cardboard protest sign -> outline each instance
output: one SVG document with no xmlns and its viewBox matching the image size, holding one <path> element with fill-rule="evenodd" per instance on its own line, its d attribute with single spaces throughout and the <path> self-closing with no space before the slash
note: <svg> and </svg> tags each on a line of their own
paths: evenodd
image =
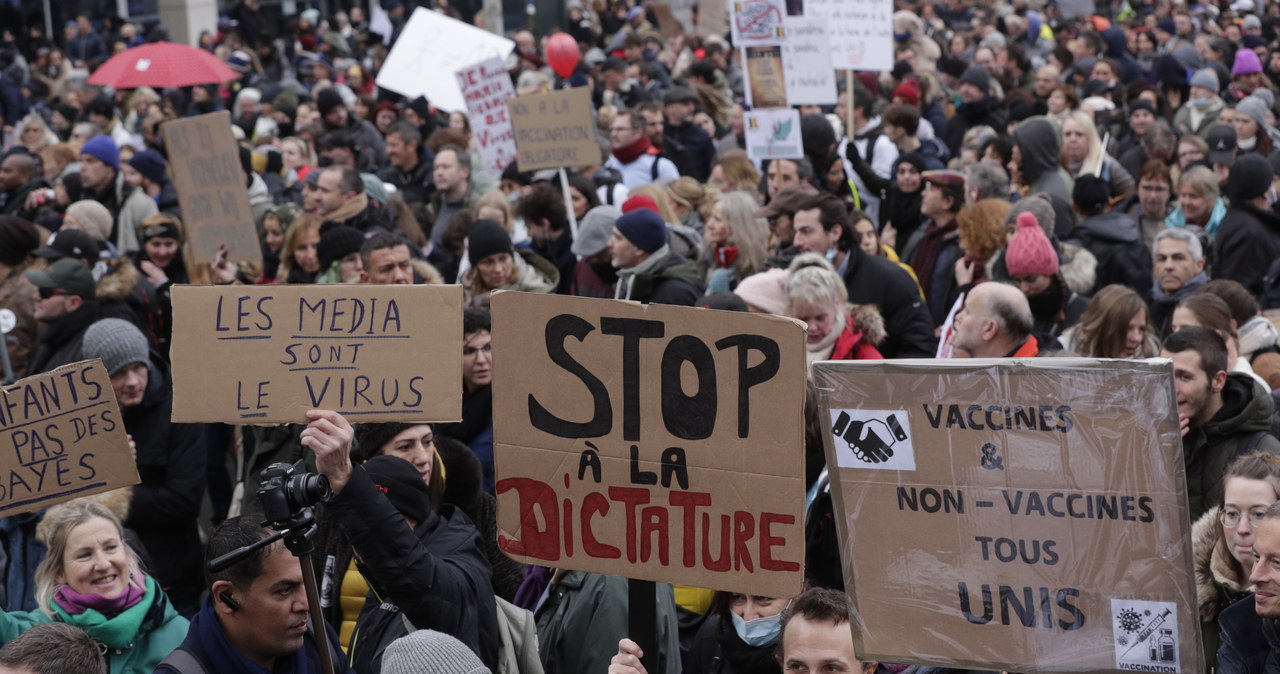
<svg viewBox="0 0 1280 674">
<path fill-rule="evenodd" d="M 1186 674 L 1203 671 L 1181 440 L 1169 362 L 1077 359 L 976 360 L 823 362 L 814 366 L 824 419 L 832 424 L 825 440 L 847 588 L 856 606 L 855 647 L 860 659 L 1023 672 L 1134 671 Z"/>
<path fill-rule="evenodd" d="M 746 139 L 748 156 L 753 159 L 797 159 L 804 156 L 800 129 L 799 110 L 792 108 L 781 108 L 777 109 L 757 109 L 745 113 L 744 128 Z"/>
<path fill-rule="evenodd" d="M 784 19 L 786 15 L 786 8 L 783 0 L 732 0 L 730 7 L 731 12 L 732 43 L 739 46 L 762 45 L 778 45 L 785 37 Z"/>
<path fill-rule="evenodd" d="M 99 359 L 66 365 L 49 372 L 20 380 L 0 391 L 0 435 L 4 452 L 0 457 L 0 516 L 6 517 L 39 510 L 61 502 L 136 484 L 139 479 L 109 375 Z"/>
<path fill-rule="evenodd" d="M 894 50 L 892 16 L 894 9 L 892 0 L 804 0 L 805 16 L 817 20 L 825 27 L 830 46 L 829 53 L 832 67 L 838 69 L 872 71 L 890 70 L 893 66 Z"/>
<path fill-rule="evenodd" d="M 786 598 L 800 592 L 803 574 L 803 466 L 804 330 L 797 322 L 778 317 L 593 299 L 505 292 L 492 296 L 494 367 L 504 373 L 494 384 L 495 455 L 499 545 L 511 557 L 535 564 Z"/>
<path fill-rule="evenodd" d="M 467 112 L 484 170 L 492 177 L 499 178 L 505 168 L 516 157 L 516 147 L 514 133 L 505 101 L 516 96 L 509 75 L 502 61 L 496 57 L 466 67 L 456 72 L 458 84 L 467 106 Z"/>
<path fill-rule="evenodd" d="M 518 152 L 518 164 L 521 171 L 531 171 L 548 168 L 594 165 L 600 163 L 600 148 L 596 143 L 595 125 L 591 115 L 591 93 L 586 87 L 578 87 L 548 93 L 507 99 Z"/>
<path fill-rule="evenodd" d="M 467 107 L 455 75 L 458 70 L 491 58 L 505 59 L 515 47 L 513 41 L 434 11 L 419 6 L 414 11 L 392 48 L 376 79 L 376 84 L 411 99 L 424 95 L 433 106 L 446 111 L 466 111 Z"/>
<path fill-rule="evenodd" d="M 782 60 L 786 75 L 786 97 L 789 105 L 822 105 L 835 104 L 838 100 L 834 69 L 831 64 L 830 46 L 825 27 L 821 21 L 809 17 L 789 16 L 785 19 L 787 38 L 782 45 Z"/>
<path fill-rule="evenodd" d="M 354 422 L 444 422 L 461 418 L 462 299 L 460 286 L 404 285 L 332 285 L 218 286 L 177 286 L 173 289 L 174 333 L 171 350 L 174 398 L 172 420 L 186 422 L 266 423 L 305 423 L 305 411 L 318 408 L 338 411 Z"/>
<path fill-rule="evenodd" d="M 179 198 L 187 240 L 195 262 L 209 264 L 214 258 L 221 243 L 227 246 L 229 260 L 261 262 L 261 248 L 240 162 L 238 146 L 232 134 L 230 116 L 226 110 L 163 123 L 161 128 L 170 159 L 170 170 Z"/>
<path fill-rule="evenodd" d="M 721 35 L 730 30 L 730 19 L 726 2 L 703 2 L 698 5 L 697 22 L 697 33 L 704 36 L 715 34 Z"/>
</svg>

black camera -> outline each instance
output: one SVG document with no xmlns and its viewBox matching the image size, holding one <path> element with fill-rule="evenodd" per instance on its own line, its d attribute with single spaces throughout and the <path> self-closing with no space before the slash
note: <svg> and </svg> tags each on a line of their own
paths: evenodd
<svg viewBox="0 0 1280 674">
<path fill-rule="evenodd" d="M 295 526 L 297 522 L 310 519 L 309 508 L 328 500 L 332 495 L 328 480 L 324 475 L 303 472 L 303 461 L 296 464 L 277 463 L 269 466 L 261 472 L 261 482 L 257 493 L 267 522 L 278 530 Z"/>
</svg>

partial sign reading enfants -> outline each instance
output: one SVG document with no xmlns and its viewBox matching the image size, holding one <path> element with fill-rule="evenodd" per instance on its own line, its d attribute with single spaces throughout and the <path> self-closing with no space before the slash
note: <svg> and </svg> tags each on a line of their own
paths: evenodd
<svg viewBox="0 0 1280 674">
<path fill-rule="evenodd" d="M 278 286 L 177 286 L 174 290 L 174 422 L 270 423 L 304 422 L 307 409 L 333 409 L 358 421 L 453 421 L 459 419 L 461 406 L 461 292 L 459 286 L 322 285 Z"/>
<path fill-rule="evenodd" d="M 1202 671 L 1182 454 L 1174 399 L 1167 361 L 1024 360 L 819 363 L 813 371 L 829 426 L 827 453 L 847 583 L 856 605 L 855 648 L 867 660 L 1026 672 L 1126 670 L 1180 674 Z"/>
<path fill-rule="evenodd" d="M 0 460 L 0 517 L 38 510 L 63 501 L 136 484 L 138 477 L 112 387 L 101 361 L 94 360 L 67 365 L 50 372 L 24 379 L 0 391 L 0 432 L 6 452 Z"/>
<path fill-rule="evenodd" d="M 499 544 L 512 557 L 543 565 L 773 596 L 792 596 L 801 590 L 803 555 L 803 467 L 799 447 L 803 446 L 802 411 L 804 380 L 803 329 L 788 319 L 687 308 L 518 293 L 494 293 L 494 365 L 505 373 L 494 388 Z"/>
</svg>

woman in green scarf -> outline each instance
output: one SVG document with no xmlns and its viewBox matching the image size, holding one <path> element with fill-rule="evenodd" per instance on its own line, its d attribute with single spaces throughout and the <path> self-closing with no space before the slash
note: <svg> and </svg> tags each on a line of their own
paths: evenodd
<svg viewBox="0 0 1280 674">
<path fill-rule="evenodd" d="M 82 628 L 100 645 L 112 674 L 150 674 L 164 657 L 180 645 L 188 632 L 188 621 L 177 613 L 154 579 L 144 574 L 134 551 L 126 544 L 121 523 L 113 512 L 97 502 L 80 499 L 49 509 L 41 526 L 48 551 L 35 573 L 38 611 L 0 613 L 0 642 L 7 642 L 36 624 L 58 621 Z"/>
</svg>

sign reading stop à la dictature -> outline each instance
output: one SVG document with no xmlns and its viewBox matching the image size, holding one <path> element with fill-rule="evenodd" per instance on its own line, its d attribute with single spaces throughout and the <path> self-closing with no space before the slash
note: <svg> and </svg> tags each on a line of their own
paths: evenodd
<svg viewBox="0 0 1280 674">
<path fill-rule="evenodd" d="M 786 318 L 606 300 L 501 292 L 493 294 L 494 365 L 504 376 L 494 384 L 496 485 L 500 547 L 510 556 L 530 563 L 649 580 L 782 597 L 798 594 L 803 580 L 803 466 L 804 332 L 801 324 Z"/>
</svg>

